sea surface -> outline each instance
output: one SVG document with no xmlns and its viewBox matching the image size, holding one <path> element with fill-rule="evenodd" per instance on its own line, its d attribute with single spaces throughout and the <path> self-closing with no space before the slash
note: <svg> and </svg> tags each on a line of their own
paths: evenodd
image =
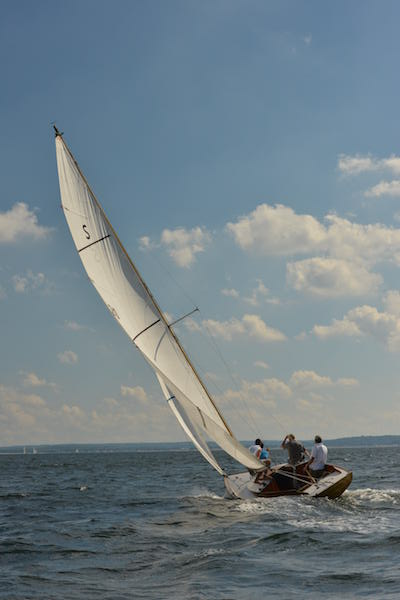
<svg viewBox="0 0 400 600">
<path fill-rule="evenodd" d="M 0 600 L 72 600 L 185 599 L 234 600 L 301 599 L 400 598 L 400 447 L 331 448 L 329 460 L 354 471 L 354 480 L 348 491 L 339 499 L 281 498 L 247 501 L 225 499 L 223 480 L 197 452 L 184 445 L 171 446 L 128 446 L 40 447 L 35 454 L 30 448 L 0 455 Z M 242 470 L 216 452 L 231 473 Z M 283 458 L 282 450 L 272 450 L 272 457 L 279 463 Z"/>
</svg>

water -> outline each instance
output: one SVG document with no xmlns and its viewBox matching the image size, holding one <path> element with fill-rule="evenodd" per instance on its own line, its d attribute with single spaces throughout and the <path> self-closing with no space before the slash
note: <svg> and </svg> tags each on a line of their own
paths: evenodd
<svg viewBox="0 0 400 600">
<path fill-rule="evenodd" d="M 39 448 L 37 454 L 0 454 L 0 600 L 69 600 L 84 599 L 103 600 L 154 599 L 195 600 L 290 598 L 400 598 L 400 447 L 334 448 L 330 450 L 330 460 L 354 471 L 354 480 L 349 490 L 338 500 L 293 498 L 246 501 L 225 500 L 222 480 L 196 452 L 180 447 L 155 451 L 100 447 L 96 453 L 89 447 L 78 453 Z M 279 462 L 283 455 L 277 450 L 271 453 Z M 233 464 L 224 462 L 232 471 Z"/>
</svg>

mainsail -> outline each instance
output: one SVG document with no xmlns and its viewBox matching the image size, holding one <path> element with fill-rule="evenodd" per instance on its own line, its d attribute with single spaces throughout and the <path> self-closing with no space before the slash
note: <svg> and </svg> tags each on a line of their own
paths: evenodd
<svg viewBox="0 0 400 600">
<path fill-rule="evenodd" d="M 203 456 L 222 474 L 222 470 L 208 446 L 206 438 L 212 439 L 231 456 L 249 469 L 259 470 L 265 466 L 245 448 L 236 439 L 182 347 L 172 328 L 167 322 L 157 303 L 121 243 L 60 133 L 56 129 L 56 152 L 62 207 L 76 247 L 89 278 L 112 314 L 155 371 L 163 392 L 173 412 L 186 433 Z"/>
</svg>

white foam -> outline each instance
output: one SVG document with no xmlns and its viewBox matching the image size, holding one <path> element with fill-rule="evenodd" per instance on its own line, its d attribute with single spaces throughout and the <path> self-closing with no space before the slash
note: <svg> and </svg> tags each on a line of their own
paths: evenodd
<svg viewBox="0 0 400 600">
<path fill-rule="evenodd" d="M 400 503 L 400 489 L 380 489 L 366 488 L 364 489 L 359 489 L 355 490 L 347 491 L 344 498 L 359 501 L 365 502 L 365 501 L 377 504 L 378 503 L 387 503 L 396 504 Z"/>
<path fill-rule="evenodd" d="M 264 499 L 255 499 L 243 501 L 236 505 L 236 510 L 250 516 L 269 515 L 273 518 L 286 523 L 295 529 L 301 530 L 357 533 L 358 535 L 381 534 L 390 532 L 393 528 L 393 523 L 388 517 L 386 511 L 379 510 L 379 504 L 400 504 L 400 490 L 393 489 L 387 490 L 363 489 L 347 492 L 337 501 L 326 499 L 283 497 Z"/>
<path fill-rule="evenodd" d="M 226 554 L 226 549 L 220 548 L 210 548 L 200 552 L 195 555 L 197 559 L 208 558 L 206 557 L 222 554 Z"/>
<path fill-rule="evenodd" d="M 207 488 L 195 487 L 190 494 L 190 497 L 199 498 L 203 497 L 208 498 L 216 499 L 218 500 L 222 500 L 225 498 L 216 494 L 216 493 L 209 490 Z"/>
</svg>

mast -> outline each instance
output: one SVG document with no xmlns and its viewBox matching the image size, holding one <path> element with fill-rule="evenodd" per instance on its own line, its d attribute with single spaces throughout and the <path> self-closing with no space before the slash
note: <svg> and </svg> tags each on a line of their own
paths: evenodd
<svg viewBox="0 0 400 600">
<path fill-rule="evenodd" d="M 126 250 L 109 220 L 101 205 L 91 188 L 86 178 L 82 172 L 76 160 L 63 137 L 63 132 L 59 131 L 55 124 L 52 124 L 55 132 L 55 137 L 60 137 L 63 144 L 67 152 L 73 161 L 92 198 L 101 212 L 106 222 L 118 244 L 147 294 L 148 294 L 156 310 L 160 316 L 161 320 L 166 326 L 197 380 L 226 428 L 231 437 L 235 437 L 232 431 L 216 405 L 212 397 L 179 340 L 171 325 L 169 325 L 159 305 Z M 135 343 L 135 337 L 132 341 Z"/>
</svg>

